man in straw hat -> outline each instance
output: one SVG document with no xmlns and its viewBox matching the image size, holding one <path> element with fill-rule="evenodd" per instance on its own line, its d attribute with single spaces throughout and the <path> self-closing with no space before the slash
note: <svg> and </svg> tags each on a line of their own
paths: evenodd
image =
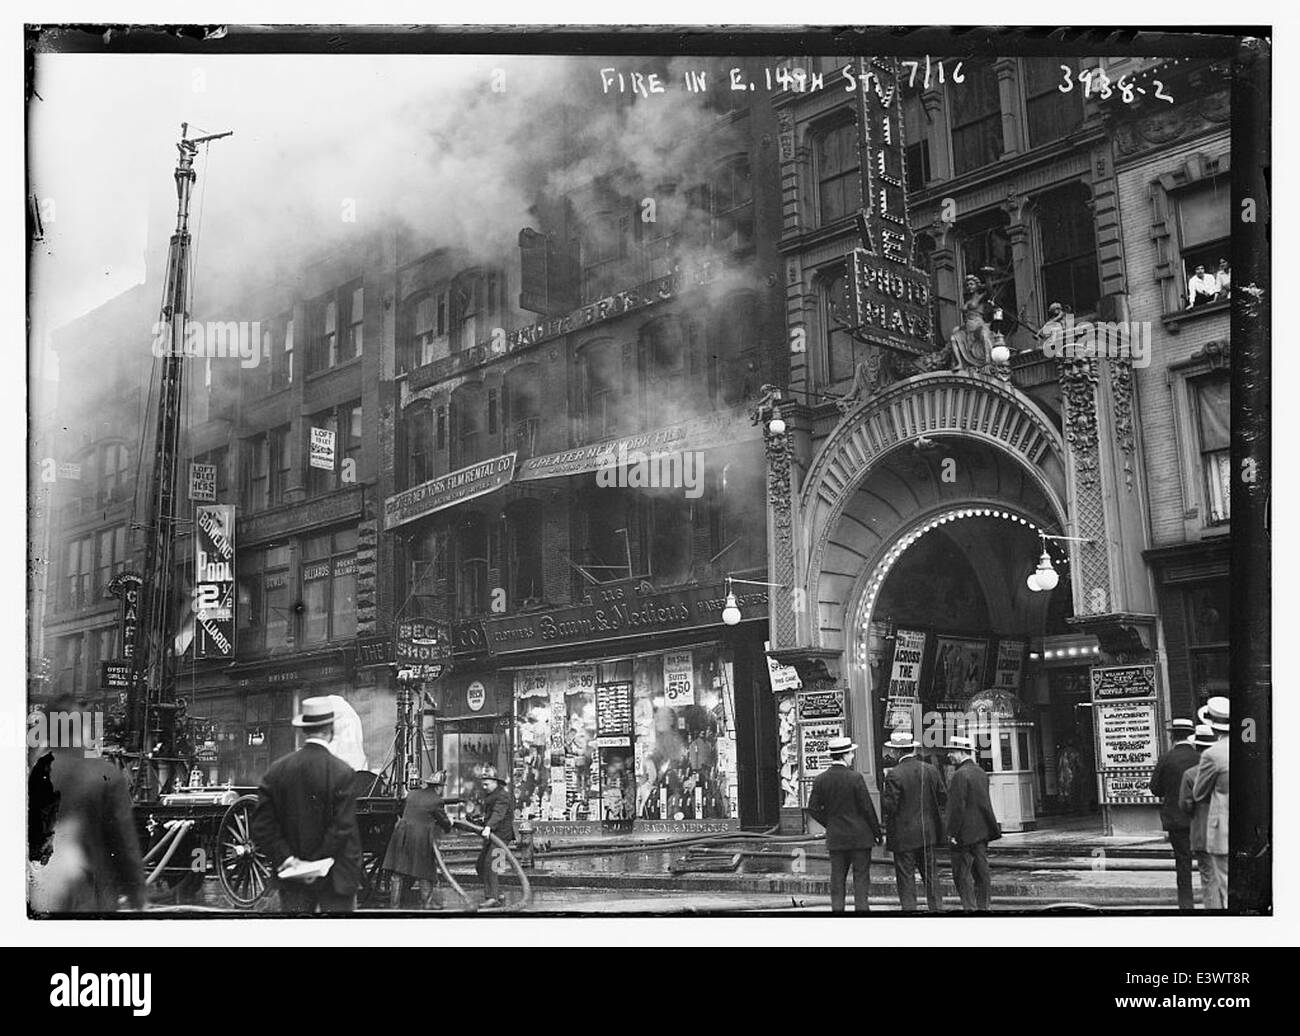
<svg viewBox="0 0 1300 1036">
<path fill-rule="evenodd" d="M 954 881 L 965 912 L 990 911 L 991 877 L 987 855 L 987 843 L 1001 837 L 1001 829 L 991 805 L 988 777 L 976 761 L 974 741 L 969 737 L 953 736 L 946 747 L 954 769 L 949 783 L 946 823 Z"/>
<path fill-rule="evenodd" d="M 831 863 L 831 891 L 832 913 L 843 913 L 845 909 L 846 885 L 849 869 L 853 874 L 855 912 L 868 912 L 869 872 L 872 846 L 882 844 L 882 831 L 863 775 L 851 768 L 857 746 L 848 737 L 839 736 L 829 739 L 830 766 L 814 780 L 806 812 L 826 829 L 826 843 Z"/>
<path fill-rule="evenodd" d="M 272 858 L 282 910 L 295 913 L 334 913 L 352 911 L 362 872 L 361 843 L 352 788 L 355 770 L 332 753 L 329 746 L 334 734 L 334 708 L 328 697 L 306 698 L 293 724 L 307 735 L 301 749 L 274 762 L 261 780 L 251 831 L 254 842 Z M 290 876 L 299 864 L 328 859 L 333 861 L 323 877 L 297 878 Z"/>
<path fill-rule="evenodd" d="M 1213 893 L 1207 900 L 1207 909 L 1226 909 L 1228 905 L 1229 802 L 1229 698 L 1221 696 L 1212 697 L 1198 712 L 1198 720 L 1212 728 L 1217 741 L 1203 751 L 1193 778 L 1192 799 L 1197 803 L 1207 803 L 1205 851 L 1210 856 L 1213 872 Z"/>
<path fill-rule="evenodd" d="M 1192 853 L 1190 845 L 1190 820 L 1179 807 L 1179 793 L 1184 773 L 1199 762 L 1199 753 L 1192 743 L 1194 724 L 1190 719 L 1173 719 L 1169 725 L 1175 743 L 1158 760 L 1149 784 L 1151 792 L 1162 799 L 1160 814 L 1162 826 L 1167 833 L 1174 854 L 1179 908 L 1184 911 L 1194 910 L 1194 897 L 1192 885 Z"/>
<path fill-rule="evenodd" d="M 891 735 L 888 747 L 899 755 L 900 760 L 885 779 L 882 794 L 882 806 L 887 834 L 887 845 L 893 854 L 900 906 L 908 913 L 916 910 L 915 876 L 919 866 L 926 888 L 927 909 L 932 913 L 941 912 L 941 898 L 937 876 L 936 848 L 944 843 L 943 814 L 946 797 L 942 777 L 932 764 L 920 760 L 915 756 L 916 743 L 911 732 L 895 730 Z"/>
<path fill-rule="evenodd" d="M 1206 831 L 1208 816 L 1208 803 L 1197 803 L 1193 797 L 1194 781 L 1198 767 L 1194 765 L 1184 772 L 1180 788 L 1179 801 L 1180 809 L 1190 820 L 1190 847 L 1195 856 L 1201 878 L 1202 906 L 1206 909 L 1217 909 L 1226 906 L 1226 901 L 1220 902 L 1217 898 L 1215 873 L 1211 857 L 1206 851 Z M 1217 738 L 1212 727 L 1207 724 L 1196 725 L 1192 742 L 1199 755 L 1216 743 Z M 1212 895 L 1216 897 L 1211 903 Z"/>
</svg>

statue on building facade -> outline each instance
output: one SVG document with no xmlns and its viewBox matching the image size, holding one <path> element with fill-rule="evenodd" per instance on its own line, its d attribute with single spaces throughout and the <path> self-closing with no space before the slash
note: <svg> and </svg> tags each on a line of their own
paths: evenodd
<svg viewBox="0 0 1300 1036">
<path fill-rule="evenodd" d="M 965 277 L 962 311 L 962 324 L 954 328 L 949 338 L 953 369 L 961 371 L 979 371 L 989 366 L 994 345 L 992 327 L 996 312 L 992 299 L 992 288 L 973 273 Z"/>
</svg>

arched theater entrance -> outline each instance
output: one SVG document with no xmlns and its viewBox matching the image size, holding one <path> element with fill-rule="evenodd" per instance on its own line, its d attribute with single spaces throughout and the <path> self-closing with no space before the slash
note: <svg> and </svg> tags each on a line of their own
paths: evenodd
<svg viewBox="0 0 1300 1036">
<path fill-rule="evenodd" d="M 893 728 L 912 727 L 918 739 L 940 743 L 970 698 L 1003 685 L 1017 714 L 984 729 L 983 765 L 995 773 L 995 807 L 1009 828 L 1030 824 L 1058 795 L 1055 767 L 1060 739 L 1084 737 L 1088 715 L 1064 698 L 1054 703 L 1053 688 L 1062 681 L 1043 667 L 1042 646 L 1078 639 L 1073 665 L 1084 674 L 1094 647 L 1065 623 L 1072 612 L 1068 543 L 1046 542 L 1060 582 L 1052 591 L 1032 592 L 1026 583 L 1044 547 L 1040 534 L 1069 535 L 1063 444 L 1054 423 L 1030 400 L 1008 383 L 976 374 L 925 374 L 899 383 L 845 414 L 815 456 L 801 494 L 808 601 L 815 601 L 804 640 L 841 661 L 837 673 L 847 689 L 851 734 L 862 749 L 858 765 L 878 788 L 884 742 Z"/>
</svg>

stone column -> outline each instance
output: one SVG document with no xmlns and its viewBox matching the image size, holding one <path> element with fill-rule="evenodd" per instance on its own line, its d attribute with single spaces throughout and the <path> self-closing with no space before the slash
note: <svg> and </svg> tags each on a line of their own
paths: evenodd
<svg viewBox="0 0 1300 1036">
<path fill-rule="evenodd" d="M 1017 79 L 1017 66 L 1015 58 L 999 58 L 994 64 L 994 69 L 997 76 L 1003 135 L 1003 157 L 1015 155 L 1025 150 L 1021 132 L 1019 94 Z"/>
<path fill-rule="evenodd" d="M 921 100 L 928 122 L 928 131 L 926 135 L 930 144 L 932 181 L 949 180 L 953 176 L 947 112 L 943 102 L 943 91 L 941 87 L 935 86 L 923 92 Z"/>
</svg>

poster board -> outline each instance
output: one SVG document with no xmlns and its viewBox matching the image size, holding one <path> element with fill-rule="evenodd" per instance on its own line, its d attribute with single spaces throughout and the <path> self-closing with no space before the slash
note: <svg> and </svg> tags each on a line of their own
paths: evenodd
<svg viewBox="0 0 1300 1036">
<path fill-rule="evenodd" d="M 920 704 L 919 694 L 922 666 L 927 636 L 924 632 L 899 629 L 895 633 L 893 658 L 891 666 L 885 715 L 885 730 L 911 729 L 913 722 L 913 712 Z"/>
<path fill-rule="evenodd" d="M 1159 800 L 1150 792 L 1148 785 L 1160 753 L 1160 722 L 1155 665 L 1150 665 L 1094 666 L 1090 672 L 1095 727 L 1097 768 L 1100 776 L 1100 800 L 1103 805 L 1157 804 Z"/>
</svg>

